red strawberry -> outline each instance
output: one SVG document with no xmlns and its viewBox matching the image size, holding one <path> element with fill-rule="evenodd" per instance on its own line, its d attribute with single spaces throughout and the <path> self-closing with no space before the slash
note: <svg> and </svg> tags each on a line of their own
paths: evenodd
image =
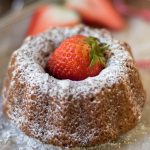
<svg viewBox="0 0 150 150">
<path fill-rule="evenodd" d="M 103 68 L 105 64 L 104 50 L 108 47 L 104 44 L 99 43 L 97 39 L 93 37 L 88 37 L 81 35 L 75 35 L 65 40 L 61 43 L 61 44 L 54 52 L 50 57 L 47 64 L 47 69 L 50 74 L 59 79 L 61 79 L 82 80 L 88 77 L 90 77 L 98 75 L 99 73 Z"/>
<path fill-rule="evenodd" d="M 102 26 L 103 25 L 110 28 L 110 29 L 119 30 L 124 28 L 125 24 L 124 20 L 123 19 L 116 10 L 113 5 L 112 1 L 110 0 L 67 0 L 66 2 L 66 6 L 73 9 L 74 10 L 78 12 L 81 16 L 83 20 L 91 24 Z"/>
<path fill-rule="evenodd" d="M 48 29 L 52 27 L 63 26 L 72 26 L 76 25 L 80 23 L 80 17 L 77 13 L 72 10 L 66 8 L 62 6 L 52 5 L 44 5 L 39 7 L 35 10 L 35 11 L 32 17 L 27 34 L 28 35 L 35 35 Z"/>
</svg>

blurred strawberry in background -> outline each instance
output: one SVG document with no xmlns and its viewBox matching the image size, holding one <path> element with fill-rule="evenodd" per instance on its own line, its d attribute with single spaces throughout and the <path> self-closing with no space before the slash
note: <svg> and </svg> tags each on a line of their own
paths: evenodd
<svg viewBox="0 0 150 150">
<path fill-rule="evenodd" d="M 124 19 L 122 18 L 116 10 L 111 0 L 67 0 L 66 5 L 68 7 L 76 11 L 81 15 L 82 19 L 88 23 L 94 24 L 98 26 L 101 26 L 106 27 L 110 29 L 117 30 L 122 30 L 125 25 Z"/>
<path fill-rule="evenodd" d="M 125 24 L 124 20 L 116 10 L 111 0 L 66 0 L 64 6 L 52 5 L 52 4 L 41 6 L 36 9 L 34 13 L 28 30 L 27 35 L 34 35 L 44 31 L 45 30 L 51 27 L 62 26 L 72 26 L 81 23 L 81 19 L 85 23 L 99 27 L 106 27 L 110 29 L 116 30 L 120 30 L 124 28 Z"/>
<path fill-rule="evenodd" d="M 79 23 L 80 23 L 80 17 L 77 13 L 62 6 L 54 5 L 45 5 L 38 7 L 35 11 L 32 17 L 31 24 L 30 22 L 29 28 L 27 34 L 28 35 L 34 35 L 44 31 L 45 30 L 49 29 L 50 27 L 63 26 L 73 26 Z"/>
<path fill-rule="evenodd" d="M 140 0 L 136 0 L 137 5 L 138 3 L 138 7 L 137 9 L 135 5 L 135 1 L 133 6 L 131 0 L 64 0 L 66 1 L 62 4 L 64 5 L 54 5 L 50 3 L 43 6 L 38 7 L 33 14 L 30 25 L 28 30 L 27 35 L 35 35 L 48 29 L 52 27 L 55 27 L 60 26 L 58 27 L 67 26 L 73 26 L 80 23 L 85 23 L 88 25 L 90 25 L 98 27 L 103 27 L 107 28 L 111 30 L 118 31 L 123 30 L 126 25 L 126 21 L 124 16 L 140 16 L 147 19 L 148 20 L 150 20 L 150 10 L 145 8 L 140 8 L 140 4 L 144 2 L 146 3 L 146 0 Z"/>
</svg>

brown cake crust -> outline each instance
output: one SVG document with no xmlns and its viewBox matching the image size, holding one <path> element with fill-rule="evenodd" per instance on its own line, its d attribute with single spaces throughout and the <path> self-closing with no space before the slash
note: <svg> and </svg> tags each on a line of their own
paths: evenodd
<svg viewBox="0 0 150 150">
<path fill-rule="evenodd" d="M 71 28 L 54 28 L 36 37 L 29 37 L 20 48 L 12 54 L 6 77 L 2 94 L 3 94 L 3 106 L 5 112 L 8 116 L 24 133 L 41 141 L 44 143 L 60 146 L 74 147 L 79 146 L 91 146 L 107 142 L 117 137 L 133 128 L 138 122 L 141 117 L 142 110 L 145 100 L 145 93 L 134 61 L 131 54 L 129 46 L 125 43 L 113 39 L 108 31 L 104 30 L 92 29 L 82 25 Z M 51 52 L 66 38 L 75 34 L 89 35 L 97 37 L 100 41 L 108 44 L 111 51 L 111 56 L 108 58 L 106 67 L 97 77 L 90 77 L 82 81 L 58 80 L 46 73 L 44 69 L 48 58 Z"/>
</svg>

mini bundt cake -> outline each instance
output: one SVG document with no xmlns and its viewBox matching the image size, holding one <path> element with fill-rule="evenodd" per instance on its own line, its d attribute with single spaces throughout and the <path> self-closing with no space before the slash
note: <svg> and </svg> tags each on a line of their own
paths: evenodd
<svg viewBox="0 0 150 150">
<path fill-rule="evenodd" d="M 137 124 L 141 117 L 142 110 L 145 100 L 145 93 L 133 58 L 129 46 L 125 43 L 113 39 L 109 32 L 103 29 L 94 29 L 81 25 L 71 28 L 53 28 L 46 32 L 34 37 L 28 37 L 20 48 L 13 53 L 9 65 L 2 92 L 3 98 L 3 109 L 12 122 L 26 134 L 39 140 L 47 144 L 51 144 L 59 146 L 72 147 L 92 146 L 104 143 L 114 139 L 133 128 Z M 83 35 L 96 37 L 100 42 L 108 44 L 111 54 L 106 63 L 106 67 L 96 76 L 87 78 L 80 81 L 73 81 L 68 79 L 62 80 L 55 78 L 47 73 L 45 70 L 46 64 L 50 55 L 60 44 L 63 40 L 75 34 L 79 34 Z"/>
</svg>

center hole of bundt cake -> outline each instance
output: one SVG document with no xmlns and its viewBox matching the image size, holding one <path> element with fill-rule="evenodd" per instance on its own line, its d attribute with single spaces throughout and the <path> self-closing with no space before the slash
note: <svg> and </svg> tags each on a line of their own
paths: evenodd
<svg viewBox="0 0 150 150">
<path fill-rule="evenodd" d="M 106 64 L 106 53 L 108 50 L 108 45 L 104 43 L 102 43 L 96 38 L 92 36 L 87 36 L 79 34 L 77 34 L 65 39 L 54 51 L 50 56 L 47 63 L 46 68 L 46 72 L 47 72 L 52 76 L 58 79 L 68 79 L 76 81 L 84 80 L 88 77 L 92 77 L 98 75 L 105 66 Z"/>
</svg>

